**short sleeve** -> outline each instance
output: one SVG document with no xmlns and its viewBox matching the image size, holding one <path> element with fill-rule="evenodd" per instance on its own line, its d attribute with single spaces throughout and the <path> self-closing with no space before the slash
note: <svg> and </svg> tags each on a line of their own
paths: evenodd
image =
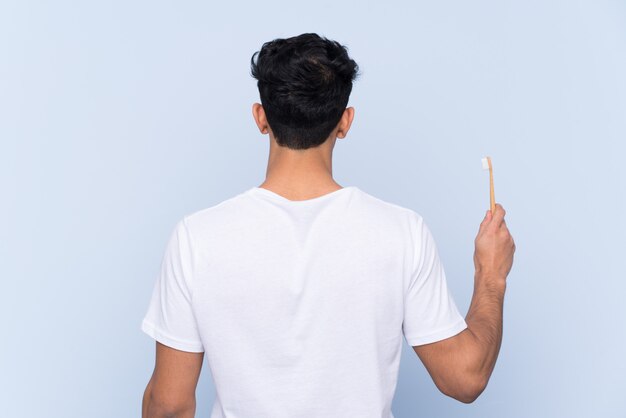
<svg viewBox="0 0 626 418">
<path fill-rule="evenodd" d="M 191 352 L 205 352 L 199 334 L 191 303 L 192 297 L 191 289 L 193 268 L 192 244 L 184 218 L 176 224 L 170 235 L 161 263 L 160 270 L 153 288 L 152 294 L 147 312 L 141 324 L 141 330 L 163 344 L 179 350 Z"/>
<path fill-rule="evenodd" d="M 414 213 L 411 223 L 414 261 L 413 269 L 405 295 L 403 331 L 406 340 L 411 346 L 415 346 L 434 342 L 454 336 L 467 328 L 467 324 L 459 312 L 447 285 L 445 273 L 433 236 L 420 215 Z"/>
</svg>

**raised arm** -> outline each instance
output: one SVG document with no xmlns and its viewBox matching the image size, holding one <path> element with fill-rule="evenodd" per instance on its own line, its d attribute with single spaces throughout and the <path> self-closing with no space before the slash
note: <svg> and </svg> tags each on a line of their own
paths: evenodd
<svg viewBox="0 0 626 418">
<path fill-rule="evenodd" d="M 495 214 L 488 211 L 480 226 L 475 242 L 474 264 L 475 268 L 473 297 L 466 317 L 467 329 L 452 337 L 432 343 L 412 347 L 425 366 L 434 382 L 441 392 L 464 403 L 471 403 L 483 392 L 493 371 L 500 348 L 502 337 L 502 326 L 503 303 L 507 277 L 512 265 L 515 245 L 504 220 L 505 211 L 500 204 L 496 204 Z"/>
</svg>

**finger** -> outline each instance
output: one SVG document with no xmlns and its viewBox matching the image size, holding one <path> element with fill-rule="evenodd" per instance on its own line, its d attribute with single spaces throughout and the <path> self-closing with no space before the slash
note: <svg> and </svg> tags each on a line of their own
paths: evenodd
<svg viewBox="0 0 626 418">
<path fill-rule="evenodd" d="M 479 229 L 483 229 L 491 220 L 492 219 L 492 215 L 490 210 L 487 210 L 485 216 L 482 221 L 479 227 Z"/>
<path fill-rule="evenodd" d="M 506 213 L 506 212 L 502 206 L 498 203 L 496 203 L 495 206 L 495 211 L 492 218 L 494 222 L 498 225 L 499 225 L 504 221 L 504 217 Z"/>
<path fill-rule="evenodd" d="M 502 215 L 500 216 L 505 216 L 506 214 L 506 212 L 502 205 L 499 203 L 495 203 L 495 212 L 498 212 Z"/>
</svg>

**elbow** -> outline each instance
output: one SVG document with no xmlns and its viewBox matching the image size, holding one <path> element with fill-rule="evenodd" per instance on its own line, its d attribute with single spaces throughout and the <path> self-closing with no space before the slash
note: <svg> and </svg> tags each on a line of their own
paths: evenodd
<svg viewBox="0 0 626 418">
<path fill-rule="evenodd" d="M 193 416 L 195 409 L 195 402 L 175 403 L 165 401 L 163 398 L 155 397 L 153 393 L 144 393 L 144 413 L 146 415 L 142 418 L 172 418 Z"/>
<path fill-rule="evenodd" d="M 461 402 L 466 404 L 470 404 L 474 402 L 480 395 L 483 392 L 484 388 L 482 389 L 474 389 L 463 392 L 459 394 L 455 397 L 455 399 Z"/>
<path fill-rule="evenodd" d="M 482 377 L 467 378 L 453 389 L 449 388 L 445 390 L 440 389 L 444 394 L 465 404 L 471 404 L 482 394 L 486 387 L 489 379 Z"/>
</svg>

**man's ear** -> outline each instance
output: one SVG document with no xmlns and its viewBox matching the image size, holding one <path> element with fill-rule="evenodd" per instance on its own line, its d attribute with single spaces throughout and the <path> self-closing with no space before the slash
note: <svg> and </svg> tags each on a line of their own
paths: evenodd
<svg viewBox="0 0 626 418">
<path fill-rule="evenodd" d="M 354 116 L 354 107 L 349 107 L 345 109 L 343 114 L 338 124 L 337 129 L 337 134 L 336 134 L 338 138 L 345 138 L 349 130 L 353 120 Z"/>
<path fill-rule="evenodd" d="M 269 134 L 269 128 L 264 110 L 260 103 L 254 103 L 252 107 L 252 111 L 254 119 L 259 129 L 262 134 Z"/>
</svg>

